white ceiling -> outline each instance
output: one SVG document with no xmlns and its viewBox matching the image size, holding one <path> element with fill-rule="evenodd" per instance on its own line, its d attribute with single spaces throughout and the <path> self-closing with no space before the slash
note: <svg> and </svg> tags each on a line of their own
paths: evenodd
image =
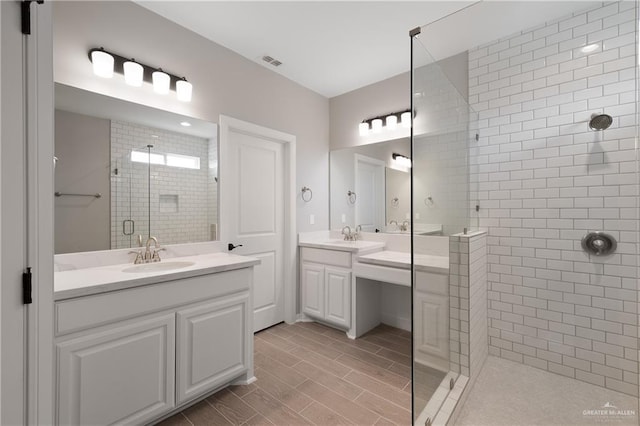
<svg viewBox="0 0 640 426">
<path fill-rule="evenodd" d="M 410 48 L 409 30 L 418 26 L 434 23 L 424 30 L 420 40 L 437 61 L 482 44 L 601 3 L 579 1 L 298 1 L 137 1 L 140 5 L 195 32 L 316 92 L 330 98 L 399 74 L 409 70 Z M 266 54 L 284 63 L 276 68 L 260 59 Z"/>
</svg>

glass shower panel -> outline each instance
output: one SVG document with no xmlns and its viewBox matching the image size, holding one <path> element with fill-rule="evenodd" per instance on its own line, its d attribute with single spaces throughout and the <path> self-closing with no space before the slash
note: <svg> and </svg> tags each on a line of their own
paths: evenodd
<svg viewBox="0 0 640 426">
<path fill-rule="evenodd" d="M 448 394 L 459 377 L 469 377 L 469 312 L 460 301 L 461 297 L 468 301 L 468 285 L 465 289 L 461 274 L 460 258 L 468 257 L 468 251 L 462 254 L 458 235 L 468 233 L 477 227 L 477 218 L 471 223 L 471 211 L 469 201 L 469 143 L 476 120 L 476 116 L 458 89 L 447 77 L 441 64 L 435 61 L 423 45 L 419 35 L 412 38 L 412 107 L 413 111 L 412 156 L 413 259 L 413 414 L 415 423 L 438 422 L 440 409 L 446 402 Z M 426 267 L 427 256 L 438 256 L 447 267 L 436 270 Z M 421 235 L 421 226 L 430 228 L 439 227 L 441 236 Z M 467 67 L 464 57 L 457 66 Z M 455 244 L 450 243 L 450 237 L 456 240 Z"/>
<path fill-rule="evenodd" d="M 145 146 L 130 151 L 112 160 L 111 167 L 111 249 L 138 247 L 139 238 L 145 243 L 149 232 L 149 218 L 148 209 L 149 201 L 148 193 L 149 189 L 148 180 L 149 169 L 148 164 L 148 150 Z"/>
<path fill-rule="evenodd" d="M 421 413 L 422 401 L 414 401 L 415 424 L 424 424 L 426 410 L 432 422 L 443 412 L 454 413 L 452 424 L 639 424 L 638 335 L 640 227 L 638 135 L 639 131 L 638 2 L 623 1 L 575 6 L 569 11 L 514 31 L 513 19 L 495 19 L 491 31 L 496 37 L 468 50 L 468 122 L 455 123 L 462 115 L 446 90 L 438 90 L 442 75 L 427 73 L 435 65 L 418 37 L 413 37 L 413 99 L 415 107 L 414 137 L 413 204 L 418 213 L 426 194 L 441 202 L 420 180 L 422 169 L 432 167 L 439 177 L 446 160 L 435 164 L 421 157 L 446 150 L 435 149 L 438 138 L 449 138 L 455 147 L 458 132 L 468 131 L 468 138 L 453 150 L 466 156 L 468 206 L 458 205 L 453 187 L 445 200 L 460 210 L 447 216 L 442 232 L 449 237 L 449 302 L 450 370 L 460 374 L 457 383 L 468 382 L 464 404 L 458 403 L 458 394 L 442 403 L 433 396 Z M 465 31 L 485 37 L 484 19 L 473 19 L 496 5 L 481 1 L 437 23 L 442 26 L 456 27 L 456 23 L 466 22 Z M 426 285 L 418 278 L 420 246 L 417 234 L 414 238 L 414 312 L 425 312 L 422 305 L 439 306 L 437 296 L 422 297 L 420 289 L 438 287 L 434 279 Z M 414 315 L 414 396 L 421 385 L 418 330 L 440 318 Z M 521 1 L 517 7 L 533 16 L 545 9 L 543 3 Z M 421 100 L 425 85 L 431 91 L 426 101 Z M 467 233 L 455 234 L 466 221 Z M 457 182 L 455 173 L 445 183 Z M 439 413 L 428 408 L 441 404 Z"/>
</svg>

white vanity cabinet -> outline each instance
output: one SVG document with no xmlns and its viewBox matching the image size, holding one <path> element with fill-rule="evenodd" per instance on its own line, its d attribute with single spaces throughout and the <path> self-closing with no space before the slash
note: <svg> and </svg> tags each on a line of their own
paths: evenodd
<svg viewBox="0 0 640 426">
<path fill-rule="evenodd" d="M 58 423 L 66 425 L 109 424 L 119 423 L 132 424 L 142 424 L 175 407 L 174 387 L 175 365 L 175 319 L 173 314 L 164 314 L 132 322 L 120 323 L 97 332 L 85 334 L 57 345 L 59 379 L 58 388 Z"/>
<path fill-rule="evenodd" d="M 252 267 L 174 280 L 154 284 L 57 301 L 55 305 L 57 423 L 66 425 L 109 424 L 143 424 L 151 422 L 233 381 L 248 383 L 253 380 L 253 342 L 250 287 L 253 273 Z"/>
<path fill-rule="evenodd" d="M 352 256 L 350 252 L 301 247 L 301 286 L 302 308 L 303 313 L 316 319 L 347 329 L 351 326 L 351 281 L 352 275 L 351 270 Z"/>
<path fill-rule="evenodd" d="M 230 380 L 246 371 L 249 354 L 246 349 L 245 337 L 250 330 L 246 320 L 249 309 L 249 301 L 246 294 L 209 302 L 198 306 L 182 309 L 177 312 L 177 403 L 181 404 L 206 391 Z"/>
<path fill-rule="evenodd" d="M 420 271 L 416 271 L 414 299 L 414 321 L 415 361 L 443 371 L 448 371 L 449 365 L 449 284 L 447 275 Z"/>
</svg>

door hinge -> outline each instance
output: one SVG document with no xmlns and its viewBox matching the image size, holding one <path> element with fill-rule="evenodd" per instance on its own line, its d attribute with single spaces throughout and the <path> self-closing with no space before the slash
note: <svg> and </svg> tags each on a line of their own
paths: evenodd
<svg viewBox="0 0 640 426">
<path fill-rule="evenodd" d="M 32 276 L 31 267 L 27 267 L 25 271 L 22 276 L 23 296 L 23 304 L 32 304 Z"/>
<path fill-rule="evenodd" d="M 23 34 L 27 35 L 31 34 L 31 15 L 30 11 L 31 3 L 35 1 L 38 5 L 44 3 L 44 0 L 22 0 L 21 5 L 21 10 L 22 32 Z"/>
</svg>

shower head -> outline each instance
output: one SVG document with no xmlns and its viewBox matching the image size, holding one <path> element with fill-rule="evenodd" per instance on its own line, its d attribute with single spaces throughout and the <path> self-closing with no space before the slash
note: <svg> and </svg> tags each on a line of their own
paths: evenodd
<svg viewBox="0 0 640 426">
<path fill-rule="evenodd" d="M 613 121 L 613 119 L 610 115 L 606 114 L 593 114 L 589 122 L 589 129 L 596 131 L 604 130 L 610 127 Z"/>
</svg>

